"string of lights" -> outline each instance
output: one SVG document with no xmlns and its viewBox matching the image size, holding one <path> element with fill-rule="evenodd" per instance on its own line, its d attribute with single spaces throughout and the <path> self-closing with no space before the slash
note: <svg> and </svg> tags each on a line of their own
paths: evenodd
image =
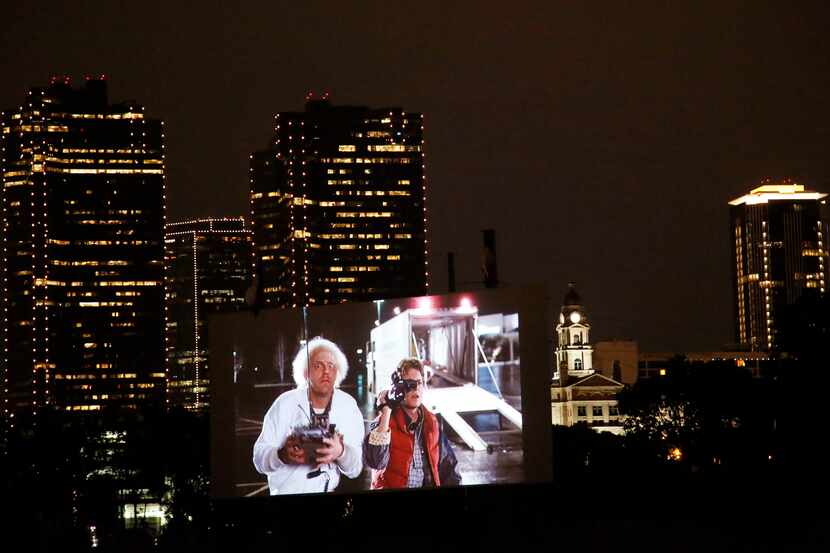
<svg viewBox="0 0 830 553">
<path fill-rule="evenodd" d="M 251 282 L 252 232 L 247 228 L 243 217 L 190 219 L 167 224 L 165 236 L 165 311 L 167 315 L 165 338 L 167 383 L 166 404 L 194 411 L 203 411 L 211 405 L 209 395 L 210 369 L 208 362 L 209 313 L 233 311 L 246 307 L 246 292 Z"/>
</svg>

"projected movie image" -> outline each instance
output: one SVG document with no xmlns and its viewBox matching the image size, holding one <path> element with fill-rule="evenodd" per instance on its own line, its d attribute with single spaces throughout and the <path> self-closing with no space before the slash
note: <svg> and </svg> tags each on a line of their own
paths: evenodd
<svg viewBox="0 0 830 553">
<path fill-rule="evenodd" d="M 219 441 L 225 447 L 233 447 L 231 496 L 245 497 L 514 483 L 523 481 L 522 412 L 518 312 L 499 302 L 485 302 L 473 293 L 308 308 L 264 311 L 257 316 L 245 314 L 230 324 L 233 366 L 232 402 L 233 435 Z"/>
</svg>

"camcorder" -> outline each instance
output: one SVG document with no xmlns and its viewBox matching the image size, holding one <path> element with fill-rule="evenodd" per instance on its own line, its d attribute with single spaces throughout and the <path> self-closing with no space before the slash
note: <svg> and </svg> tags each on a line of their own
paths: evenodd
<svg viewBox="0 0 830 553">
<path fill-rule="evenodd" d="M 291 435 L 297 439 L 304 452 L 305 464 L 313 465 L 318 455 L 316 450 L 324 446 L 323 439 L 334 439 L 336 424 L 329 424 L 328 414 L 320 414 L 312 413 L 310 424 L 300 427 L 295 427 Z"/>
<path fill-rule="evenodd" d="M 404 379 L 395 371 L 392 375 L 392 386 L 387 394 L 386 403 L 389 407 L 393 409 L 399 405 L 404 400 L 406 393 L 418 389 L 418 381 L 414 380 Z"/>
</svg>

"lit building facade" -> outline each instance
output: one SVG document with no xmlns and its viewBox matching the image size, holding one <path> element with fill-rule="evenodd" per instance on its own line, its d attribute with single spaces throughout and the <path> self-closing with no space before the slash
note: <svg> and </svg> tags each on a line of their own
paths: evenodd
<svg viewBox="0 0 830 553">
<path fill-rule="evenodd" d="M 147 403 L 162 403 L 164 392 L 163 233 L 165 206 L 163 123 L 144 115 L 144 108 L 134 103 L 108 104 L 105 78 L 88 78 L 81 88 L 71 88 L 68 78 L 53 79 L 48 87 L 32 89 L 21 107 L 2 113 L 3 307 L 2 408 L 7 415 L 36 413 L 41 406 L 52 405 L 67 411 L 96 411 L 107 405 L 134 408 Z"/>
<path fill-rule="evenodd" d="M 166 296 L 167 404 L 191 410 L 205 410 L 209 407 L 208 320 L 210 314 L 237 311 L 246 306 L 246 290 L 251 284 L 252 251 L 251 246 L 251 233 L 245 226 L 243 218 L 211 218 L 177 222 L 167 224 L 165 238 Z"/>
<path fill-rule="evenodd" d="M 571 426 L 578 423 L 584 423 L 597 431 L 605 431 L 619 434 L 623 433 L 622 420 L 618 411 L 617 394 L 625 387 L 622 383 L 593 370 L 593 350 L 590 340 L 590 326 L 581 297 L 576 290 L 574 283 L 569 283 L 569 288 L 564 298 L 556 331 L 557 339 L 557 346 L 554 357 L 557 364 L 551 384 L 551 406 L 552 424 L 556 425 Z"/>
<path fill-rule="evenodd" d="M 812 294 L 817 298 L 826 291 L 828 265 L 827 234 L 826 224 L 822 222 L 821 207 L 827 194 L 808 191 L 801 185 L 785 180 L 775 182 L 767 180 L 747 194 L 730 202 L 730 220 L 733 245 L 732 275 L 735 316 L 735 330 L 737 342 L 751 351 L 768 351 L 776 347 L 777 318 L 785 306 L 793 304 L 803 296 Z"/>
<path fill-rule="evenodd" d="M 397 108 L 381 109 L 331 105 L 326 96 L 316 99 L 308 96 L 304 112 L 282 112 L 275 117 L 275 134 L 270 149 L 252 154 L 250 203 L 257 269 L 262 288 L 263 305 L 293 306 L 425 295 L 428 281 L 423 136 L 423 116 Z"/>
</svg>

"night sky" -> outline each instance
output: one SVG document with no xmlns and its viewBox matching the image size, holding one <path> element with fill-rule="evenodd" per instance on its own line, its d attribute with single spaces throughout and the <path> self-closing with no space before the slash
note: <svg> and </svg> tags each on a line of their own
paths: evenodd
<svg viewBox="0 0 830 553">
<path fill-rule="evenodd" d="M 71 74 L 79 84 L 86 73 L 108 75 L 111 101 L 135 99 L 166 123 L 169 222 L 186 217 L 247 214 L 248 155 L 268 144 L 276 111 L 301 110 L 307 91 L 330 91 L 334 103 L 401 107 L 424 113 L 433 293 L 446 291 L 446 251 L 456 252 L 458 282 L 479 281 L 481 228 L 496 229 L 500 278 L 506 283 L 545 282 L 558 305 L 570 279 L 576 281 L 593 321 L 593 338 L 633 337 L 645 351 L 711 349 L 733 341 L 727 201 L 742 194 L 764 176 L 791 176 L 814 189 L 830 193 L 830 94 L 830 48 L 827 30 L 828 10 L 820 3 L 750 2 L 666 3 L 576 2 L 415 3 L 291 2 L 232 3 L 72 2 L 62 8 L 53 2 L 5 2 L 2 7 L 0 107 L 18 107 L 29 87 L 47 84 L 51 74 Z"/>
</svg>

